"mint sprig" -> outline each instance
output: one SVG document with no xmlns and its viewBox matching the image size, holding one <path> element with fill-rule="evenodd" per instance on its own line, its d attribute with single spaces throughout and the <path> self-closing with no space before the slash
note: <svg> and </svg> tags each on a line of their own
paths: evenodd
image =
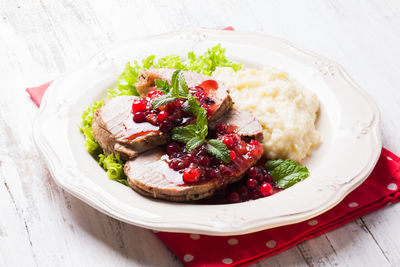
<svg viewBox="0 0 400 267">
<path fill-rule="evenodd" d="M 185 150 L 189 152 L 201 145 L 206 144 L 206 149 L 209 154 L 226 163 L 230 163 L 230 154 L 229 150 L 224 143 L 216 139 L 206 140 L 208 134 L 207 113 L 205 109 L 201 107 L 197 100 L 193 95 L 189 93 L 188 86 L 185 80 L 184 76 L 180 70 L 176 70 L 171 77 L 171 82 L 169 85 L 168 81 L 155 80 L 156 85 L 160 91 L 164 92 L 164 95 L 153 100 L 152 108 L 155 109 L 171 102 L 178 98 L 187 99 L 188 106 L 184 105 L 186 110 L 189 110 L 196 118 L 196 124 L 184 126 L 176 127 L 171 131 L 171 137 L 174 141 L 186 143 Z"/>
<path fill-rule="evenodd" d="M 309 176 L 309 171 L 306 166 L 302 166 L 296 162 L 289 160 L 285 160 L 280 159 L 276 160 L 270 160 L 266 162 L 265 167 L 271 174 L 272 179 L 276 182 L 276 186 L 279 188 L 285 189 L 305 179 Z"/>
</svg>

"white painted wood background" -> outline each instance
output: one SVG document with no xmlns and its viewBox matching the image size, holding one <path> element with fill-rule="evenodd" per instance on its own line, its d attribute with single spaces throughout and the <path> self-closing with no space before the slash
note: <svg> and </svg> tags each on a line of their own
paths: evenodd
<svg viewBox="0 0 400 267">
<path fill-rule="evenodd" d="M 180 266 L 180 262 L 150 231 L 120 222 L 98 212 L 56 186 L 32 141 L 31 128 L 37 109 L 24 91 L 26 87 L 38 85 L 56 78 L 62 72 L 80 63 L 98 50 L 116 41 L 138 36 L 172 31 L 180 27 L 206 27 L 215 28 L 231 25 L 239 31 L 253 31 L 267 33 L 290 41 L 339 62 L 361 86 L 375 99 L 381 110 L 384 146 L 400 155 L 400 144 L 397 140 L 400 132 L 400 1 L 252 1 L 248 0 L 222 1 L 208 0 L 198 1 L 126 0 L 122 1 L 66 0 L 62 1 L 40 0 L 0 0 L 0 257 L 0 266 Z M 387 207 L 319 237 L 302 243 L 293 248 L 255 264 L 262 266 L 400 266 L 400 204 Z"/>
</svg>

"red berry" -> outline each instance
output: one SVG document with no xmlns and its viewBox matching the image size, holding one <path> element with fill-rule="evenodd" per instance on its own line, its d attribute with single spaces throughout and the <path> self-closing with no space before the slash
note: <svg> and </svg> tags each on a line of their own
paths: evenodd
<svg viewBox="0 0 400 267">
<path fill-rule="evenodd" d="M 149 114 L 148 116 L 147 114 L 147 118 L 146 116 L 147 121 L 153 125 L 157 125 L 157 115 L 153 114 Z"/>
<path fill-rule="evenodd" d="M 238 192 L 242 197 L 246 197 L 247 196 L 249 192 L 247 187 L 244 185 L 242 185 L 238 187 Z"/>
<path fill-rule="evenodd" d="M 252 189 L 256 188 L 258 184 L 259 183 L 255 180 L 256 179 L 250 178 L 246 181 L 247 186 Z"/>
<path fill-rule="evenodd" d="M 240 195 L 236 192 L 232 191 L 234 192 L 230 192 L 228 196 L 228 198 L 229 202 L 234 203 L 236 203 L 240 201 Z"/>
<path fill-rule="evenodd" d="M 230 160 L 233 161 L 235 160 L 237 156 L 235 152 L 236 151 L 230 150 Z"/>
<path fill-rule="evenodd" d="M 221 123 L 217 125 L 216 128 L 217 133 L 223 134 L 224 132 L 225 134 L 225 130 L 227 126 L 228 125 L 224 124 Z"/>
<path fill-rule="evenodd" d="M 188 169 L 187 167 L 183 173 L 183 180 L 188 183 L 192 183 L 198 181 L 198 180 L 200 176 L 200 172 L 197 168 L 189 167 Z"/>
<path fill-rule="evenodd" d="M 256 140 L 251 140 L 249 144 L 256 146 L 258 146 L 260 143 Z"/>
<path fill-rule="evenodd" d="M 175 153 L 180 151 L 180 149 L 179 145 L 175 143 L 172 143 L 168 145 L 166 149 L 167 154 L 170 155 L 174 154 Z"/>
<path fill-rule="evenodd" d="M 145 113 L 143 112 L 137 112 L 135 113 L 134 113 L 133 117 L 133 121 L 137 123 L 140 123 L 145 121 L 146 120 L 145 115 Z"/>
<path fill-rule="evenodd" d="M 133 114 L 138 112 L 143 111 L 146 109 L 146 103 L 144 101 L 137 99 L 133 101 L 132 106 L 132 112 Z"/>
<path fill-rule="evenodd" d="M 270 174 L 265 174 L 264 176 L 264 180 L 269 183 L 272 182 L 272 178 Z"/>
<path fill-rule="evenodd" d="M 256 176 L 260 173 L 258 168 L 256 167 L 251 167 L 248 171 L 248 175 L 252 178 L 256 178 Z"/>
<path fill-rule="evenodd" d="M 222 141 L 227 147 L 228 149 L 232 149 L 234 147 L 235 143 L 233 139 L 233 138 L 228 137 L 224 137 Z"/>
<path fill-rule="evenodd" d="M 199 164 L 204 166 L 208 166 L 208 165 L 210 161 L 209 157 L 207 156 L 200 156 L 198 162 L 199 160 Z"/>
<path fill-rule="evenodd" d="M 267 183 L 263 183 L 260 187 L 260 192 L 263 197 L 264 197 L 268 196 L 272 194 L 272 188 L 271 184 Z"/>
<path fill-rule="evenodd" d="M 165 121 L 168 117 L 168 113 L 164 111 L 161 111 L 157 116 L 157 121 L 161 123 L 161 122 Z"/>
<path fill-rule="evenodd" d="M 147 97 L 150 97 L 148 98 L 153 99 L 158 97 L 164 94 L 162 92 L 157 90 L 152 90 L 154 91 L 150 91 L 147 95 Z"/>
</svg>

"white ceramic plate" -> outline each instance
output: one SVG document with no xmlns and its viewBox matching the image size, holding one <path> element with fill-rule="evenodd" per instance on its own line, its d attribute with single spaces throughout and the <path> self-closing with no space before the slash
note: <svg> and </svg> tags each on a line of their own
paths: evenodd
<svg viewBox="0 0 400 267">
<path fill-rule="evenodd" d="M 378 109 L 371 99 L 352 81 L 339 65 L 325 58 L 300 49 L 289 43 L 266 35 L 249 33 L 208 30 L 184 30 L 176 32 L 127 41 L 111 47 L 101 52 L 84 64 L 64 74 L 49 87 L 42 103 L 39 114 L 34 124 L 34 140 L 47 161 L 49 169 L 58 185 L 95 208 L 113 217 L 131 224 L 162 231 L 197 233 L 213 235 L 242 234 L 302 221 L 320 214 L 336 205 L 348 194 L 364 181 L 372 170 L 381 151 L 380 122 Z M 141 59 L 151 54 L 162 56 L 169 54 L 177 54 L 183 56 L 189 51 L 200 53 L 220 42 L 225 49 L 228 57 L 252 67 L 273 66 L 286 71 L 306 88 L 317 93 L 321 103 L 321 111 L 317 127 L 321 133 L 323 143 L 305 163 L 311 173 L 310 177 L 286 190 L 270 197 L 242 203 L 223 205 L 196 205 L 155 200 L 141 196 L 128 187 L 108 179 L 105 172 L 86 151 L 84 147 L 84 139 L 78 128 L 82 111 L 95 101 L 105 96 L 106 89 L 114 86 L 127 61 Z"/>
</svg>

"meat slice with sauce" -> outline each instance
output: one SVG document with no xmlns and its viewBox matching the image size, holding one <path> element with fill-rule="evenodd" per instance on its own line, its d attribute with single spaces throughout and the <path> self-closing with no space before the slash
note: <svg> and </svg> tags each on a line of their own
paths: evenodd
<svg viewBox="0 0 400 267">
<path fill-rule="evenodd" d="M 250 152 L 246 149 L 242 149 L 246 155 L 237 157 L 230 165 L 236 170 L 229 175 L 218 178 L 204 180 L 200 182 L 192 184 L 186 184 L 183 180 L 182 171 L 177 171 L 169 167 L 170 160 L 164 148 L 158 148 L 145 152 L 138 157 L 130 160 L 125 164 L 124 169 L 131 187 L 140 194 L 151 197 L 173 201 L 190 201 L 202 199 L 211 196 L 218 190 L 222 189 L 228 184 L 237 181 L 242 178 L 246 171 L 260 159 L 263 153 L 263 145 L 255 142 L 254 151 Z M 219 122 L 236 129 L 232 133 L 240 134 L 243 139 L 249 138 L 262 138 L 261 127 L 256 119 L 246 112 L 235 111 L 228 116 L 230 119 Z M 238 154 L 241 148 L 235 147 L 234 149 Z"/>
<path fill-rule="evenodd" d="M 125 160 L 135 157 L 140 153 L 153 148 L 159 145 L 165 144 L 167 136 L 158 129 L 158 127 L 147 122 L 139 123 L 135 123 L 133 120 L 131 111 L 132 101 L 138 97 L 132 96 L 119 96 L 109 100 L 99 109 L 95 111 L 92 127 L 93 131 L 93 135 L 95 139 L 103 149 L 105 154 L 120 154 L 120 157 Z"/>
<path fill-rule="evenodd" d="M 109 100 L 99 109 L 95 111 L 92 127 L 93 131 L 93 136 L 103 149 L 106 155 L 111 154 L 120 154 L 121 158 L 126 160 L 135 157 L 140 153 L 166 143 L 168 135 L 159 130 L 159 127 L 147 122 L 137 123 L 133 121 L 133 116 L 131 112 L 131 108 L 133 101 L 138 98 L 134 96 L 119 96 Z M 206 82 L 203 86 L 213 86 L 213 88 L 204 88 L 204 90 L 214 101 L 212 105 L 213 111 L 208 121 L 212 121 L 217 119 L 231 108 L 232 102 L 227 89 L 223 85 L 213 81 L 211 77 L 191 72 L 183 72 L 189 87 L 193 87 Z M 175 70 L 171 69 L 149 69 L 141 72 L 139 81 L 141 92 L 154 90 L 154 79 L 160 79 L 167 80 L 171 78 L 172 74 Z"/>
</svg>

